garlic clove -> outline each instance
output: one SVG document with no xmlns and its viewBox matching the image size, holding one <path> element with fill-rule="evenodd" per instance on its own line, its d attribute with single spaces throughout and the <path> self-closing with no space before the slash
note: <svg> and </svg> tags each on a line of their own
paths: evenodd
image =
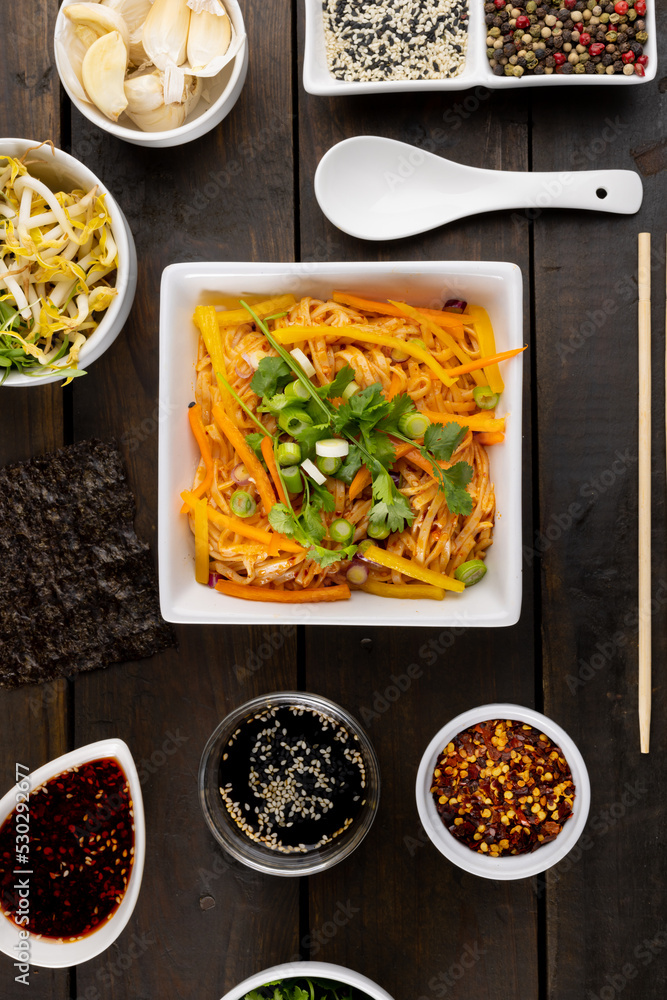
<svg viewBox="0 0 667 1000">
<path fill-rule="evenodd" d="M 83 84 L 90 100 L 112 121 L 117 121 L 119 116 L 125 109 L 128 103 L 124 88 L 124 80 L 127 63 L 127 49 L 119 32 L 114 31 L 100 36 L 88 50 L 83 60 L 82 67 Z"/>
<path fill-rule="evenodd" d="M 142 113 L 126 112 L 131 120 L 142 130 L 148 132 L 155 132 L 172 130 L 181 126 L 185 121 L 187 113 L 183 104 L 163 105 L 153 110 Z"/>
<path fill-rule="evenodd" d="M 155 110 L 164 104 L 163 73 L 159 70 L 153 68 L 135 73 L 126 78 L 124 86 L 125 94 L 128 103 L 126 108 L 127 114 L 136 113 L 140 114 L 150 112 Z"/>
<path fill-rule="evenodd" d="M 130 32 L 129 49 L 130 63 L 134 66 L 140 66 L 148 61 L 143 45 L 142 34 L 143 25 L 151 9 L 151 0 L 101 0 L 102 6 L 110 8 L 120 14 L 125 21 Z"/>
<path fill-rule="evenodd" d="M 160 69 L 165 69 L 169 61 L 177 66 L 185 62 L 187 50 L 187 42 L 191 11 L 185 0 L 155 0 L 143 26 L 143 45 L 149 59 Z"/>
<path fill-rule="evenodd" d="M 123 18 L 118 12 L 99 3 L 75 3 L 64 8 L 63 13 L 75 26 L 77 34 L 87 43 L 91 44 L 98 37 L 116 31 L 120 34 L 127 52 L 129 52 L 130 42 L 130 33 L 127 25 Z"/>
<path fill-rule="evenodd" d="M 231 23 L 226 11 L 221 17 L 204 9 L 200 12 L 191 14 L 187 48 L 187 55 L 190 68 L 195 72 L 204 70 L 212 60 L 225 54 L 229 47 L 231 39 Z"/>
</svg>

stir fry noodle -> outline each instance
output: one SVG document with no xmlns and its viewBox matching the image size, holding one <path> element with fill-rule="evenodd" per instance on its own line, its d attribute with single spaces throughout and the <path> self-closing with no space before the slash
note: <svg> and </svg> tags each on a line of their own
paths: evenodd
<svg viewBox="0 0 667 1000">
<path fill-rule="evenodd" d="M 486 553 L 493 540 L 495 500 L 487 447 L 503 442 L 505 422 L 494 414 L 504 387 L 498 364 L 519 351 L 497 354 L 491 324 L 484 309 L 460 301 L 443 310 L 419 309 L 400 302 L 376 302 L 338 291 L 327 301 L 282 295 L 263 301 L 225 301 L 225 309 L 198 306 L 194 318 L 200 332 L 196 370 L 196 393 L 187 415 L 201 454 L 192 489 L 181 493 L 194 535 L 196 580 L 231 596 L 279 603 L 349 599 L 351 587 L 382 596 L 442 599 L 447 591 L 460 592 L 484 577 Z"/>
</svg>

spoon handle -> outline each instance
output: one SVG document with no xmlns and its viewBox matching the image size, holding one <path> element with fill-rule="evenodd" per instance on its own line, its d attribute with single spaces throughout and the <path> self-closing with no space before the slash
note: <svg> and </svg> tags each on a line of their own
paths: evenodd
<svg viewBox="0 0 667 1000">
<path fill-rule="evenodd" d="M 520 203 L 525 209 L 565 208 L 598 211 L 621 214 L 635 214 L 639 209 L 644 194 L 640 175 L 631 170 L 592 170 L 568 172 L 536 172 L 521 174 L 520 187 L 516 192 L 517 175 L 510 172 L 501 172 L 508 183 L 512 177 L 515 193 L 510 207 L 515 207 L 517 196 L 521 199 Z"/>
</svg>

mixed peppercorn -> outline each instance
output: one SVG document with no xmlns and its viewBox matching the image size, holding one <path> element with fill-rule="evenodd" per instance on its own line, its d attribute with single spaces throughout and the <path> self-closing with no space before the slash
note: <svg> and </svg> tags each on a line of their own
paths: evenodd
<svg viewBox="0 0 667 1000">
<path fill-rule="evenodd" d="M 556 0 L 550 3 L 533 0 L 490 0 L 484 4 L 487 35 L 487 52 L 494 75 L 520 77 L 525 74 L 540 75 L 594 74 L 644 76 L 648 62 L 644 47 L 648 39 L 646 28 L 646 0 L 617 0 L 611 3 L 600 3 L 595 0 Z"/>
<path fill-rule="evenodd" d="M 561 750 L 544 734 L 527 724 L 509 720 L 489 720 L 466 729 L 449 742 L 437 760 L 431 790 L 439 816 L 449 832 L 472 850 L 494 857 L 529 853 L 557 837 L 567 819 L 572 815 L 575 787 L 569 766 Z"/>
</svg>

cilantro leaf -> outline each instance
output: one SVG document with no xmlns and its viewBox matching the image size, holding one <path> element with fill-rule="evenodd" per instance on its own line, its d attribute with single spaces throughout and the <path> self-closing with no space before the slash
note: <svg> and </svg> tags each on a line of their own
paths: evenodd
<svg viewBox="0 0 667 1000">
<path fill-rule="evenodd" d="M 368 449 L 379 463 L 387 469 L 392 465 L 396 458 L 395 448 L 387 435 L 377 432 L 372 432 L 364 437 Z"/>
<path fill-rule="evenodd" d="M 471 466 L 465 462 L 458 462 L 448 470 L 441 470 L 444 491 L 448 508 L 452 513 L 467 515 L 471 513 L 473 505 L 472 498 L 465 487 L 471 481 L 473 473 Z"/>
<path fill-rule="evenodd" d="M 272 397 L 289 382 L 293 377 L 291 370 L 284 360 L 273 357 L 266 357 L 261 359 L 250 384 L 251 389 L 260 397 Z"/>
<path fill-rule="evenodd" d="M 374 461 L 371 471 L 373 476 L 372 491 L 373 498 L 376 502 L 369 512 L 369 518 L 374 525 L 379 527 L 386 524 L 391 532 L 404 530 L 405 522 L 411 524 L 415 516 L 408 499 L 402 495 L 395 485 L 389 474 L 379 463 Z"/>
<path fill-rule="evenodd" d="M 281 411 L 290 407 L 294 407 L 295 403 L 282 393 L 278 393 L 272 396 L 264 396 L 262 402 L 257 408 L 258 412 L 266 412 L 278 415 Z"/>
<path fill-rule="evenodd" d="M 299 517 L 299 521 L 310 540 L 313 540 L 318 543 L 322 541 L 326 534 L 326 528 L 321 516 L 319 505 L 306 503 Z"/>
<path fill-rule="evenodd" d="M 355 377 L 355 370 L 349 365 L 345 365 L 336 375 L 333 381 L 321 387 L 320 394 L 326 398 L 336 398 L 341 397 L 344 391 L 350 383 L 354 381 Z"/>
<path fill-rule="evenodd" d="M 314 459 L 315 445 L 317 441 L 331 436 L 330 432 L 330 428 L 328 424 L 315 424 L 317 425 L 306 426 L 293 435 L 300 445 L 303 459 L 307 458 Z"/>
<path fill-rule="evenodd" d="M 399 430 L 399 422 L 401 417 L 408 413 L 417 412 L 417 408 L 413 401 L 407 393 L 402 393 L 393 397 L 391 401 L 391 408 L 387 415 L 380 422 L 379 429 L 387 433 L 397 433 Z"/>
<path fill-rule="evenodd" d="M 311 504 L 318 510 L 323 510 L 327 512 L 333 512 L 335 509 L 335 499 L 325 485 L 320 485 L 314 482 L 310 484 L 310 490 L 313 497 Z"/>
<path fill-rule="evenodd" d="M 346 561 L 352 558 L 357 550 L 357 546 L 353 544 L 339 549 L 328 549 L 320 545 L 313 546 L 309 549 L 307 555 L 321 566 L 326 567 L 340 561 Z"/>
<path fill-rule="evenodd" d="M 269 522 L 274 530 L 285 535 L 294 535 L 297 528 L 297 520 L 293 512 L 289 510 L 287 506 L 281 503 L 275 503 L 271 509 L 268 516 Z"/>
<path fill-rule="evenodd" d="M 255 432 L 250 432 L 245 437 L 245 441 L 258 457 L 263 461 L 263 457 L 261 453 L 261 443 L 265 435 Z"/>
<path fill-rule="evenodd" d="M 433 454 L 436 459 L 440 460 L 449 461 L 454 452 L 464 438 L 468 430 L 468 426 L 462 427 L 456 422 L 442 424 L 431 424 L 427 429 L 424 436 L 424 447 Z"/>
<path fill-rule="evenodd" d="M 349 486 L 362 464 L 362 456 L 359 448 L 356 444 L 351 444 L 348 454 L 344 460 L 335 477 Z"/>
<path fill-rule="evenodd" d="M 392 404 L 384 397 L 381 383 L 374 383 L 351 396 L 349 400 L 332 413 L 332 422 L 335 430 L 340 433 L 369 432 L 385 416 L 391 412 Z"/>
</svg>

